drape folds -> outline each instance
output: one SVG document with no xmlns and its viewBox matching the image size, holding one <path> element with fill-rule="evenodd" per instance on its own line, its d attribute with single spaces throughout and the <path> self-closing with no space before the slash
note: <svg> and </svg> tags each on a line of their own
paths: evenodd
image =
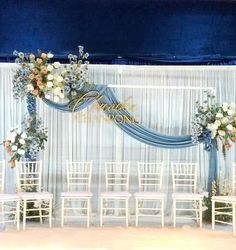
<svg viewBox="0 0 236 250">
<path fill-rule="evenodd" d="M 125 133 L 141 142 L 152 146 L 164 148 L 184 148 L 194 146 L 190 135 L 176 136 L 172 136 L 161 134 L 151 129 L 145 127 L 138 123 L 127 110 L 123 107 L 118 108 L 113 108 L 115 104 L 116 107 L 120 103 L 112 89 L 105 85 L 94 85 L 96 86 L 91 86 L 87 93 L 82 97 L 72 102 L 62 103 L 56 103 L 48 99 L 43 99 L 44 102 L 51 107 L 59 110 L 65 112 L 77 112 L 82 110 L 90 105 L 96 100 L 100 106 L 108 117 L 114 121 L 119 128 L 125 132 Z M 216 147 L 211 143 L 211 139 L 209 131 L 204 131 L 202 135 L 198 139 L 205 144 L 205 149 L 210 152 L 210 158 L 208 184 L 208 191 L 211 191 L 211 185 L 212 181 L 216 178 L 217 174 L 217 156 Z"/>
<path fill-rule="evenodd" d="M 146 144 L 157 147 L 166 148 L 183 148 L 193 146 L 191 135 L 175 136 L 164 135 L 143 126 L 137 122 L 135 120 L 129 112 L 124 108 L 117 109 L 109 108 L 112 105 L 121 103 L 116 97 L 112 89 L 104 85 L 96 85 L 91 87 L 87 94 L 86 93 L 82 99 L 78 103 L 74 102 L 72 107 L 69 103 L 56 103 L 52 101 L 47 99 L 42 99 L 46 104 L 61 111 L 67 112 L 71 112 L 73 111 L 77 112 L 87 107 L 95 101 L 97 100 L 99 105 L 102 107 L 107 107 L 104 110 L 105 114 L 113 120 L 119 128 L 132 137 Z"/>
</svg>

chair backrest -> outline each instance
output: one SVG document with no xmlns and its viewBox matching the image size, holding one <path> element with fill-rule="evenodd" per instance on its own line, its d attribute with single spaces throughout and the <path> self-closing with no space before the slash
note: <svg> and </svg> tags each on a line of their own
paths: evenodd
<svg viewBox="0 0 236 250">
<path fill-rule="evenodd" d="M 5 160 L 1 161 L 0 162 L 0 193 L 4 193 L 5 178 Z"/>
<path fill-rule="evenodd" d="M 234 195 L 236 195 L 236 163 L 234 163 L 233 166 L 233 177 L 232 178 L 233 190 L 232 190 Z"/>
<path fill-rule="evenodd" d="M 197 163 L 181 163 L 171 162 L 172 175 L 173 187 L 173 191 L 176 192 L 187 192 L 196 193 L 197 187 Z"/>
<path fill-rule="evenodd" d="M 23 162 L 17 162 L 16 165 L 16 171 L 17 187 L 17 191 L 20 192 L 39 192 L 41 191 L 41 187 L 42 167 L 42 161 L 27 161 Z"/>
<path fill-rule="evenodd" d="M 106 187 L 106 191 L 128 191 L 129 189 L 129 182 L 130 166 L 130 162 L 105 162 L 105 169 Z"/>
<path fill-rule="evenodd" d="M 91 181 L 92 165 L 92 161 L 88 162 L 76 162 L 70 161 L 72 162 L 67 161 L 67 190 L 70 191 L 90 191 Z"/>
<path fill-rule="evenodd" d="M 162 191 L 163 170 L 164 163 L 162 162 L 138 162 L 138 177 L 139 187 L 139 191 L 150 191 L 157 192 Z"/>
</svg>

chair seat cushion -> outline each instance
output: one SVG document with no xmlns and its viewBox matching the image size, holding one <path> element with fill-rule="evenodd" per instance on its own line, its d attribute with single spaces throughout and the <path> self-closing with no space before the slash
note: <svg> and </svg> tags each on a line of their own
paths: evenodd
<svg viewBox="0 0 236 250">
<path fill-rule="evenodd" d="M 133 195 L 137 198 L 164 198 L 165 196 L 165 194 L 164 193 L 156 192 L 137 192 Z"/>
<path fill-rule="evenodd" d="M 21 199 L 48 199 L 53 198 L 53 194 L 52 194 L 48 192 L 19 192 L 18 195 L 19 195 Z"/>
<path fill-rule="evenodd" d="M 193 193 L 172 193 L 172 197 L 173 199 L 188 200 L 199 200 L 203 199 L 203 194 Z"/>
<path fill-rule="evenodd" d="M 236 202 L 236 196 L 212 196 L 212 200 L 215 201 L 230 202 Z"/>
<path fill-rule="evenodd" d="M 106 198 L 119 198 L 119 197 L 123 198 L 127 198 L 131 197 L 131 194 L 129 192 L 123 191 L 124 192 L 120 191 L 122 192 L 110 191 L 109 192 L 105 192 L 101 193 L 101 197 Z"/>
<path fill-rule="evenodd" d="M 0 201 L 7 201 L 5 200 L 13 201 L 11 200 L 15 201 L 13 200 L 18 200 L 21 198 L 16 194 L 0 194 Z"/>
<path fill-rule="evenodd" d="M 77 191 L 79 192 L 63 192 L 61 193 L 61 197 L 92 197 L 93 195 L 92 193 L 87 191 L 81 192 Z"/>
</svg>

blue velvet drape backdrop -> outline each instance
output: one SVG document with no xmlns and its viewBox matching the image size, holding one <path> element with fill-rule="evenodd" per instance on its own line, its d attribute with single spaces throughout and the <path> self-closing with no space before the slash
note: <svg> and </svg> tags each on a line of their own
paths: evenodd
<svg viewBox="0 0 236 250">
<path fill-rule="evenodd" d="M 39 49 L 53 51 L 57 57 L 62 58 L 69 52 L 75 51 L 78 44 L 83 44 L 91 54 L 91 60 L 96 63 L 153 64 L 184 63 L 188 64 L 233 61 L 236 57 L 236 2 L 227 0 L 191 0 L 185 1 L 179 0 L 64 0 L 0 0 L 0 61 L 12 61 L 12 51 L 16 49 L 30 52 Z"/>
</svg>

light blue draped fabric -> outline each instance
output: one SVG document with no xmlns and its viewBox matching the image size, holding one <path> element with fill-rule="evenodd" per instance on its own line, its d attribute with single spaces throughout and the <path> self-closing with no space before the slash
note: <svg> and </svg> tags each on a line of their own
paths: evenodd
<svg viewBox="0 0 236 250">
<path fill-rule="evenodd" d="M 96 85 L 90 87 L 85 95 L 80 99 L 65 103 L 56 103 L 52 101 L 47 99 L 43 99 L 44 102 L 51 107 L 59 110 L 65 112 L 77 112 L 87 107 L 95 101 L 97 101 L 100 106 L 108 117 L 112 118 L 116 125 L 126 133 L 141 142 L 152 146 L 164 148 L 184 148 L 194 146 L 190 135 L 176 136 L 163 135 L 151 129 L 147 128 L 136 122 L 130 122 L 130 120 L 136 121 L 131 115 L 125 108 L 121 109 L 116 109 L 108 108 L 112 105 L 120 103 L 113 91 L 113 90 L 105 85 Z M 211 182 L 215 179 L 217 171 L 217 154 L 216 150 L 215 145 L 211 143 L 210 135 L 209 131 L 204 131 L 204 133 L 199 137 L 199 141 L 205 143 L 205 149 L 210 152 L 210 162 L 208 182 L 208 191 L 211 191 Z M 124 117 L 129 118 L 129 121 L 122 118 Z"/>
</svg>

